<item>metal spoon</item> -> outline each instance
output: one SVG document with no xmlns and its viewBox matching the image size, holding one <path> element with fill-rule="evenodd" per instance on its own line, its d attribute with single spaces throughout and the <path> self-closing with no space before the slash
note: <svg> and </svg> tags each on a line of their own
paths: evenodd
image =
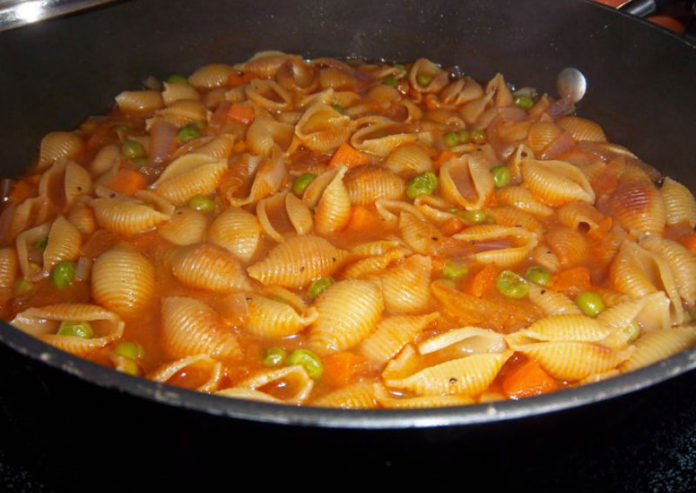
<svg viewBox="0 0 696 493">
<path fill-rule="evenodd" d="M 66 14 L 88 9 L 115 0 L 0 0 L 0 31 L 4 31 L 43 20 Z"/>
<path fill-rule="evenodd" d="M 587 83 L 585 76 L 577 69 L 572 67 L 569 67 L 562 70 L 557 77 L 557 89 L 559 96 L 573 103 L 579 102 L 584 96 L 586 91 Z"/>
</svg>

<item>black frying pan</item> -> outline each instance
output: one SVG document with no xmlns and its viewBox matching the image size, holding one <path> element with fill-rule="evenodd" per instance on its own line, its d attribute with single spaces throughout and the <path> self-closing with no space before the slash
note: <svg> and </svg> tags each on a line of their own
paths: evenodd
<svg viewBox="0 0 696 493">
<path fill-rule="evenodd" d="M 337 1 L 194 2 L 183 0 L 140 0 L 120 3 L 84 13 L 0 34 L 0 93 L 3 122 L 0 143 L 3 175 L 17 175 L 35 154 L 40 137 L 51 130 L 73 128 L 86 116 L 109 109 L 114 95 L 126 88 L 137 88 L 148 75 L 164 78 L 171 73 L 186 73 L 207 62 L 238 62 L 263 49 L 280 49 L 309 57 L 328 56 L 407 61 L 424 55 L 445 65 L 459 65 L 464 72 L 485 81 L 500 70 L 508 81 L 554 93 L 556 74 L 567 65 L 580 68 L 589 79 L 589 90 L 578 112 L 603 124 L 611 140 L 627 146 L 647 162 L 695 189 L 693 139 L 696 134 L 696 48 L 654 26 L 581 0 Z M 645 389 L 678 375 L 692 385 L 696 351 L 686 352 L 643 370 L 598 384 L 521 401 L 418 411 L 350 411 L 287 407 L 209 396 L 125 376 L 56 350 L 1 323 L 0 336 L 13 379 L 27 383 L 25 396 L 12 396 L 17 384 L 4 382 L 9 404 L 22 412 L 11 425 L 24 434 L 30 455 L 61 454 L 38 439 L 42 433 L 58 433 L 44 421 L 48 414 L 64 428 L 58 440 L 105 450 L 122 450 L 111 441 L 105 447 L 100 432 L 121 440 L 131 429 L 145 435 L 147 447 L 128 448 L 130 456 L 141 457 L 149 446 L 163 455 L 147 456 L 155 464 L 168 464 L 173 451 L 184 456 L 168 473 L 188 480 L 211 459 L 210 442 L 243 440 L 245 449 L 260 454 L 268 447 L 258 441 L 290 441 L 300 451 L 291 461 L 301 461 L 312 449 L 314 462 L 344 455 L 316 452 L 338 442 L 352 460 L 403 456 L 415 444 L 431 458 L 446 450 L 449 457 L 507 457 L 524 448 L 517 461 L 542 444 L 561 447 L 568 440 L 582 440 L 589 418 L 609 435 L 627 424 L 620 419 L 627 406 L 660 406 L 659 398 Z"/>
</svg>

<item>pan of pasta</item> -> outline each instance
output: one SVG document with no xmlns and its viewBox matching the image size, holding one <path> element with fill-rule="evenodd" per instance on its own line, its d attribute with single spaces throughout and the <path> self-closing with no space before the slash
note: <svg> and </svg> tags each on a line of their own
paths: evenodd
<svg viewBox="0 0 696 493">
<path fill-rule="evenodd" d="M 589 404 L 642 389 L 696 367 L 696 208 L 692 142 L 696 107 L 694 50 L 671 35 L 586 2 L 536 2 L 516 2 L 515 14 L 526 21 L 543 3 L 557 23 L 542 27 L 492 10 L 486 2 L 435 3 L 427 13 L 413 4 L 373 6 L 361 1 L 345 20 L 336 4 L 297 7 L 308 16 L 291 28 L 292 8 L 276 1 L 256 17 L 250 4 L 203 5 L 195 16 L 185 2 L 166 2 L 176 14 L 165 19 L 153 12 L 165 2 L 129 2 L 3 34 L 0 55 L 13 68 L 0 75 L 7 121 L 17 123 L 0 138 L 4 152 L 0 233 L 0 341 L 38 365 L 62 369 L 78 380 L 156 402 L 249 421 L 345 428 L 400 428 L 471 425 L 533 416 Z M 577 104 L 556 93 L 554 75 L 567 66 L 578 66 L 588 78 L 588 95 Z M 610 40 L 636 32 L 641 43 L 612 51 Z M 596 23 L 575 33 L 564 15 L 589 17 Z M 236 30 L 216 18 L 233 13 L 241 23 Z M 98 32 L 105 35 L 88 49 L 76 49 Z M 176 30 L 183 17 L 191 18 L 191 30 Z"/>
</svg>

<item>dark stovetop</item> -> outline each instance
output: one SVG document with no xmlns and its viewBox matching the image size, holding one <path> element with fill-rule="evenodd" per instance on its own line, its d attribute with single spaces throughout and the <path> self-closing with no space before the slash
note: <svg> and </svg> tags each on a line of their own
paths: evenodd
<svg viewBox="0 0 696 493">
<path fill-rule="evenodd" d="M 385 447 L 370 443 L 377 436 L 400 439 L 400 432 L 330 432 L 304 429 L 290 433 L 283 429 L 243 423 L 227 438 L 220 434 L 220 424 L 228 425 L 230 420 L 204 425 L 210 417 L 190 413 L 171 418 L 172 410 L 121 395 L 101 402 L 90 394 L 90 387 L 61 387 L 11 351 L 0 345 L 0 491 L 54 493 L 65 491 L 146 491 L 143 481 L 133 479 L 140 470 L 150 470 L 154 483 L 170 481 L 185 486 L 213 478 L 230 485 L 238 474 L 282 469 L 283 464 L 294 470 L 298 477 L 255 476 L 270 485 L 292 484 L 299 477 L 321 467 L 329 467 L 347 482 L 361 469 L 402 478 L 404 473 L 427 478 L 426 468 L 442 477 L 461 475 L 467 485 L 477 476 L 485 485 L 537 491 L 582 491 L 679 492 L 696 491 L 696 403 L 691 394 L 696 386 L 696 371 L 683 375 L 651 388 L 613 401 L 612 407 L 593 412 L 579 411 L 571 430 L 552 415 L 516 423 L 496 424 L 494 429 L 505 430 L 500 436 L 489 435 L 491 443 L 485 446 L 487 430 L 482 438 L 457 438 L 456 430 L 445 440 L 449 430 L 419 432 L 417 443 Z M 147 449 L 163 439 L 175 459 L 159 457 Z M 262 459 L 264 450 L 280 452 L 278 462 Z M 128 416 L 121 424 L 105 416 Z M 513 445 L 515 436 L 524 437 L 522 447 Z M 94 443 L 107 443 L 107 450 L 96 450 Z M 162 430 L 150 433 L 145 427 L 161 426 Z M 536 436 L 539 425 L 549 433 Z M 188 491 L 217 491 L 195 488 Z M 85 433 L 72 433 L 80 427 Z M 146 417 L 154 412 L 154 421 Z M 93 443 L 94 435 L 102 441 Z"/>
</svg>

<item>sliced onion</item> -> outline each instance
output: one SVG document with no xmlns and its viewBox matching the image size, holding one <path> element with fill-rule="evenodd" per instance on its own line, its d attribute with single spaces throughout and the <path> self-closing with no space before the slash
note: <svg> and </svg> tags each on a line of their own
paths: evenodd
<svg viewBox="0 0 696 493">
<path fill-rule="evenodd" d="M 156 120 L 151 129 L 149 150 L 150 152 L 150 158 L 153 163 L 157 165 L 163 163 L 168 157 L 173 148 L 177 132 L 177 128 L 170 123 L 162 120 Z"/>
<path fill-rule="evenodd" d="M 575 146 L 576 142 L 568 132 L 564 131 L 541 153 L 540 158 L 546 160 L 556 159 L 560 156 L 572 150 Z"/>
<path fill-rule="evenodd" d="M 554 120 L 556 120 L 561 117 L 568 115 L 574 112 L 575 108 L 574 104 L 570 101 L 565 99 L 559 99 L 552 102 L 547 110 L 547 114 Z"/>
<path fill-rule="evenodd" d="M 79 257 L 76 265 L 75 276 L 75 280 L 80 281 L 84 281 L 88 279 L 90 274 L 92 263 L 92 259 L 87 257 Z"/>
</svg>

